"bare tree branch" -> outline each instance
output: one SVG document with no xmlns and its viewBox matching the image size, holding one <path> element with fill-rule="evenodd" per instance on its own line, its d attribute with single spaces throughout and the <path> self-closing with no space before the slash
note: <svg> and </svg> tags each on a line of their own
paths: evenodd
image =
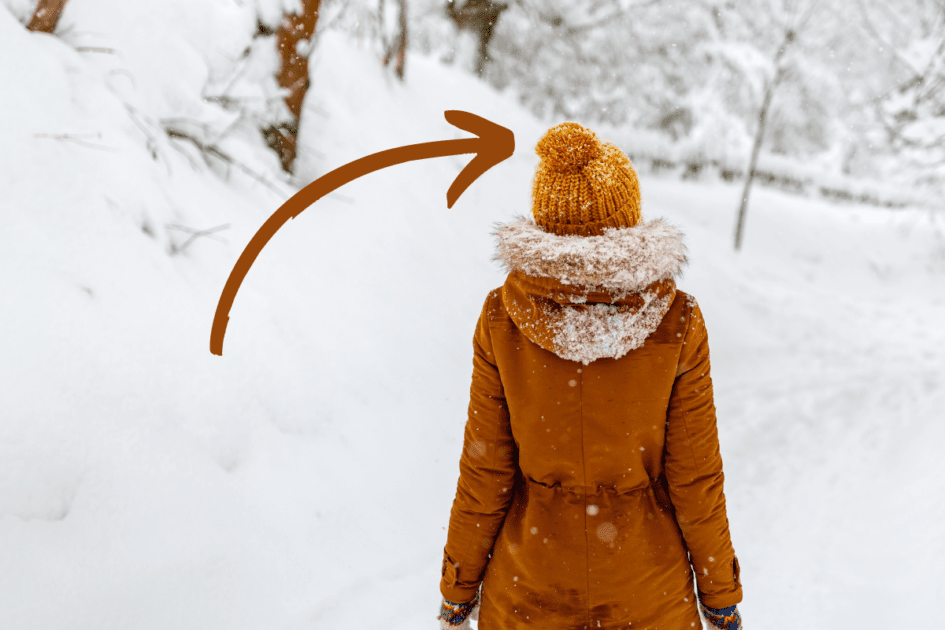
<svg viewBox="0 0 945 630">
<path fill-rule="evenodd" d="M 89 148 L 113 152 L 118 150 L 116 148 L 103 145 L 94 144 L 82 139 L 85 138 L 101 138 L 101 133 L 89 134 L 50 134 L 40 133 L 33 136 L 37 138 L 53 139 L 57 140 L 73 142 L 82 146 Z"/>
<path fill-rule="evenodd" d="M 886 40 L 878 31 L 874 25 L 862 0 L 856 0 L 858 6 L 862 17 L 862 25 L 868 33 L 874 37 L 877 41 L 883 45 L 884 49 L 888 49 L 899 63 L 915 77 L 922 76 L 918 69 L 913 66 L 911 62 L 902 55 L 896 46 Z"/>
<path fill-rule="evenodd" d="M 173 128 L 164 129 L 169 138 L 189 141 L 204 154 L 215 157 L 226 163 L 234 166 L 278 195 L 285 196 L 285 192 L 280 190 L 266 178 L 225 153 L 215 146 L 206 144 L 194 136 Z"/>
<path fill-rule="evenodd" d="M 116 50 L 112 48 L 102 47 L 78 46 L 74 49 L 79 52 L 91 52 L 107 54 L 115 54 Z"/>
<path fill-rule="evenodd" d="M 182 253 L 186 250 L 189 245 L 199 238 L 204 237 L 208 237 L 221 242 L 227 242 L 223 239 L 215 236 L 216 233 L 230 228 L 230 224 L 224 224 L 203 230 L 199 230 L 185 226 L 174 224 L 165 224 L 165 228 L 182 231 L 190 235 L 182 244 L 178 246 L 173 243 L 170 244 L 170 255 L 174 255 Z"/>
</svg>

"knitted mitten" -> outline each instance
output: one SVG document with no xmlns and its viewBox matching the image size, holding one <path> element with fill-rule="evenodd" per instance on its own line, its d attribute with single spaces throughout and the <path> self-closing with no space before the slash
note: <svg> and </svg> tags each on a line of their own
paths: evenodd
<svg viewBox="0 0 945 630">
<path fill-rule="evenodd" d="M 717 628 L 723 630 L 743 630 L 741 618 L 736 606 L 734 605 L 729 607 L 718 609 L 708 607 L 703 604 L 702 611 L 705 618 L 711 628 Z"/>
<path fill-rule="evenodd" d="M 439 616 L 440 626 L 441 630 L 470 630 L 469 619 L 477 620 L 480 600 L 478 592 L 472 601 L 464 603 L 456 603 L 450 602 L 444 599 L 441 607 L 441 611 Z"/>
</svg>

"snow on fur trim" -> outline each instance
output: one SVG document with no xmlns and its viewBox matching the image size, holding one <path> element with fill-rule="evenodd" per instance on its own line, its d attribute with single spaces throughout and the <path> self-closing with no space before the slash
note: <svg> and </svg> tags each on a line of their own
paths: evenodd
<svg viewBox="0 0 945 630">
<path fill-rule="evenodd" d="M 652 283 L 677 276 L 687 261 L 681 230 L 659 219 L 628 228 L 608 229 L 600 236 L 557 235 L 543 230 L 530 218 L 520 217 L 507 224 L 498 225 L 494 233 L 498 240 L 496 258 L 509 272 L 519 271 L 529 275 L 556 279 L 563 284 L 596 287 L 607 290 L 628 291 L 634 292 L 643 290 Z"/>
</svg>

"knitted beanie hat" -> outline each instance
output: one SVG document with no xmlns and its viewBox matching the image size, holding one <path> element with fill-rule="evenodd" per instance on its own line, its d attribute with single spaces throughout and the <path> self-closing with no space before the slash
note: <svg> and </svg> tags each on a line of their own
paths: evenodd
<svg viewBox="0 0 945 630">
<path fill-rule="evenodd" d="M 536 152 L 541 158 L 534 178 L 532 213 L 537 224 L 545 231 L 560 235 L 600 236 L 606 228 L 633 227 L 641 221 L 641 199 L 636 173 L 628 157 L 614 145 L 601 141 L 594 132 L 576 123 L 567 122 L 555 126 L 545 133 L 536 146 Z"/>
</svg>

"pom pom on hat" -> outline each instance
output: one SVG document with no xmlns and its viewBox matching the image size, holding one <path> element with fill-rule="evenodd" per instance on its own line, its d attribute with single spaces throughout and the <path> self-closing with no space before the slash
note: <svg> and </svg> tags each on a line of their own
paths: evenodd
<svg viewBox="0 0 945 630">
<path fill-rule="evenodd" d="M 628 157 L 614 145 L 603 141 L 592 131 L 576 123 L 566 122 L 549 129 L 538 142 L 535 149 L 540 159 L 533 183 L 532 212 L 537 224 L 546 231 L 561 235 L 600 235 L 608 228 L 633 227 L 641 221 L 639 185 L 635 171 Z"/>
<path fill-rule="evenodd" d="M 602 143 L 594 132 L 576 123 L 566 122 L 553 127 L 544 134 L 536 146 L 536 152 L 551 171 L 576 173 L 602 154 Z"/>
</svg>

